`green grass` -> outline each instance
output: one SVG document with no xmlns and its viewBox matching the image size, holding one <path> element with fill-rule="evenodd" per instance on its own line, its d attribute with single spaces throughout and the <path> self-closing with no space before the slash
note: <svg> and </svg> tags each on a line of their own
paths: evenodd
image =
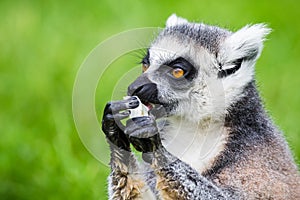
<svg viewBox="0 0 300 200">
<path fill-rule="evenodd" d="M 112 35 L 128 29 L 140 27 L 162 27 L 167 17 L 174 12 L 191 20 L 215 24 L 235 30 L 249 23 L 266 22 L 274 30 L 266 44 L 261 58 L 257 64 L 257 77 L 262 95 L 266 103 L 267 108 L 277 124 L 284 132 L 296 157 L 300 159 L 300 130 L 298 123 L 300 116 L 300 95 L 299 91 L 300 81 L 299 77 L 300 73 L 300 44 L 299 5 L 296 0 L 252 1 L 197 1 L 152 0 L 152 1 L 135 0 L 78 1 L 67 2 L 61 1 L 7 1 L 1 0 L 0 5 L 0 99 L 1 106 L 0 119 L 0 152 L 0 199 L 106 199 L 106 178 L 110 170 L 95 159 L 85 148 L 81 142 L 75 128 L 72 113 L 72 90 L 77 71 L 86 56 L 97 44 Z M 105 86 L 104 98 L 97 96 L 96 108 L 102 109 L 105 101 L 110 99 L 112 90 Z M 120 70 L 116 69 L 107 76 L 117 79 Z M 138 60 L 131 59 L 134 67 Z"/>
</svg>

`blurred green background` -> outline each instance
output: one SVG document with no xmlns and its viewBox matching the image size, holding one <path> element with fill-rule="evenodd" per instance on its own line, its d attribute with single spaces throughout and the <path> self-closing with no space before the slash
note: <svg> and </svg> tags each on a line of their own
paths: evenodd
<svg viewBox="0 0 300 200">
<path fill-rule="evenodd" d="M 174 13 L 194 21 L 200 21 L 236 30 L 249 23 L 265 22 L 274 30 L 266 43 L 262 56 L 257 64 L 257 77 L 261 93 L 266 103 L 266 107 L 279 127 L 283 130 L 295 156 L 300 159 L 300 129 L 298 125 L 300 117 L 300 66 L 300 23 L 299 1 L 293 0 L 280 0 L 266 1 L 262 0 L 204 1 L 147 0 L 63 1 L 10 1 L 0 0 L 0 101 L 1 105 L 0 120 L 0 199 L 106 199 L 106 178 L 110 170 L 95 159 L 85 148 L 78 137 L 72 117 L 72 89 L 78 69 L 85 58 L 97 44 L 114 34 L 137 27 L 162 27 L 170 14 Z M 96 107 L 100 109 L 111 96 L 111 88 L 107 85 L 104 97 L 97 100 Z M 117 79 L 121 74 L 117 70 L 108 75 Z M 134 67 L 139 60 L 132 59 Z"/>
</svg>

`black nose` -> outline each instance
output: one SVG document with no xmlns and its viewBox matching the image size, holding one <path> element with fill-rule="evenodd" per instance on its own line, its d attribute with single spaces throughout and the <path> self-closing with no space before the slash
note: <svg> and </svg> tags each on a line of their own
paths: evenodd
<svg viewBox="0 0 300 200">
<path fill-rule="evenodd" d="M 143 101 L 145 101 L 153 103 L 159 103 L 158 96 L 158 91 L 157 86 L 156 84 L 151 82 L 148 78 L 142 75 L 133 82 L 128 88 L 128 95 L 131 96 L 137 96 Z"/>
<path fill-rule="evenodd" d="M 128 86 L 127 94 L 128 96 L 132 96 L 135 95 L 136 91 L 143 86 L 147 84 L 151 84 L 152 82 L 143 74 L 137 78 L 133 83 Z"/>
<path fill-rule="evenodd" d="M 148 84 L 143 85 L 138 88 L 133 92 L 132 96 L 138 96 L 141 100 L 148 101 L 153 103 L 157 102 L 157 93 L 158 95 L 156 84 L 152 83 L 148 83 Z"/>
</svg>

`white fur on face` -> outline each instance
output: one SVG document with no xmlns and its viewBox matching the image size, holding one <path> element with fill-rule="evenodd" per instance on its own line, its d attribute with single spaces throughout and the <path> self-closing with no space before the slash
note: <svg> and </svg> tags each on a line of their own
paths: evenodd
<svg viewBox="0 0 300 200">
<path fill-rule="evenodd" d="M 195 123 L 207 118 L 214 116 L 224 116 L 225 110 L 225 97 L 222 81 L 217 78 L 218 69 L 216 58 L 205 49 L 196 45 L 193 41 L 189 41 L 189 45 L 181 42 L 176 38 L 169 36 L 170 37 L 165 37 L 157 41 L 150 49 L 150 67 L 147 71 L 150 80 L 157 84 L 160 95 L 171 102 L 172 99 L 176 99 L 179 103 L 175 114 Z M 166 79 L 160 79 L 156 77 L 154 72 L 159 68 L 162 63 L 178 58 L 179 57 L 185 58 L 193 63 L 198 71 L 198 76 L 195 78 L 193 86 L 187 90 L 173 91 Z"/>
<path fill-rule="evenodd" d="M 169 99 L 169 103 L 173 99 L 177 99 L 179 103 L 175 114 L 196 123 L 207 118 L 220 119 L 225 116 L 227 108 L 243 96 L 242 92 L 244 88 L 254 77 L 254 65 L 262 50 L 264 38 L 271 31 L 265 25 L 259 24 L 252 26 L 247 26 L 236 32 L 230 35 L 222 41 L 220 41 L 220 49 L 218 53 L 218 57 L 210 53 L 191 39 L 187 38 L 181 38 L 171 35 L 164 36 L 155 41 L 150 49 L 150 67 L 148 71 L 150 80 L 158 84 L 158 89 L 162 97 Z M 164 62 L 173 60 L 179 57 L 183 57 L 193 63 L 198 71 L 198 77 L 195 78 L 193 86 L 184 91 L 172 91 L 167 79 L 158 79 L 154 76 L 151 76 L 152 72 L 156 71 Z M 235 67 L 234 61 L 242 58 L 247 58 L 242 63 L 240 69 L 233 74 L 223 78 L 218 78 L 219 63 L 223 69 L 229 69 Z M 180 24 L 189 23 L 185 20 L 171 15 L 170 20 L 176 24 Z"/>
</svg>

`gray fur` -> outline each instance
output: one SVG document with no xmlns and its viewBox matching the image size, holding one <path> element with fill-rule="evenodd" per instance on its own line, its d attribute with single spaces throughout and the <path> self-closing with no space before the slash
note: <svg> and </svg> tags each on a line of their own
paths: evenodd
<svg viewBox="0 0 300 200">
<path fill-rule="evenodd" d="M 108 128 L 103 129 L 111 143 L 118 145 L 126 151 L 111 148 L 111 165 L 112 171 L 109 180 L 110 199 L 229 199 L 300 199 L 300 178 L 298 170 L 283 135 L 273 123 L 266 113 L 257 90 L 253 73 L 255 63 L 261 53 L 264 37 L 271 31 L 263 25 L 248 26 L 235 33 L 220 28 L 202 24 L 190 23 L 186 20 L 173 15 L 168 21 L 166 27 L 152 44 L 146 57 L 150 68 L 130 85 L 128 91 L 129 95 L 135 95 L 145 101 L 162 105 L 166 108 L 164 113 L 166 122 L 162 128 L 153 117 L 143 117 L 129 121 L 123 131 L 116 128 L 116 123 L 112 123 L 110 115 L 106 114 L 103 122 Z M 179 58 L 185 59 L 184 63 L 189 63 L 194 65 L 186 67 L 194 73 L 189 78 L 178 80 L 170 77 L 171 62 Z M 133 153 L 129 150 L 128 141 L 137 150 L 143 152 L 143 158 L 146 163 L 139 165 Z M 175 148 L 186 150 L 182 144 L 191 145 L 195 150 L 192 156 L 178 153 Z M 113 107 L 117 108 L 116 115 L 124 110 L 124 101 L 114 102 Z M 206 137 L 201 135 L 215 134 L 221 138 L 215 146 L 209 146 L 215 143 L 214 138 Z M 203 150 L 206 156 L 204 160 L 199 159 L 200 165 L 194 164 Z M 220 76 L 219 72 L 223 67 L 230 73 Z M 174 139 L 176 146 L 168 146 L 168 142 Z M 213 98 L 218 97 L 225 101 L 221 104 Z M 176 133 L 180 136 L 176 144 Z M 194 145 L 192 139 L 200 141 Z M 206 138 L 206 143 L 200 143 Z M 190 140 L 192 143 L 183 143 Z"/>
<path fill-rule="evenodd" d="M 194 41 L 200 46 L 204 47 L 209 51 L 212 53 L 216 54 L 218 52 L 219 48 L 219 44 L 221 40 L 231 34 L 231 32 L 227 30 L 214 26 L 210 26 L 205 24 L 191 23 L 188 23 L 184 24 L 180 24 L 175 26 L 167 27 L 160 33 L 157 39 L 158 41 L 161 38 L 172 35 L 174 37 L 178 38 L 178 40 L 183 42 L 189 39 L 193 40 Z"/>
</svg>

